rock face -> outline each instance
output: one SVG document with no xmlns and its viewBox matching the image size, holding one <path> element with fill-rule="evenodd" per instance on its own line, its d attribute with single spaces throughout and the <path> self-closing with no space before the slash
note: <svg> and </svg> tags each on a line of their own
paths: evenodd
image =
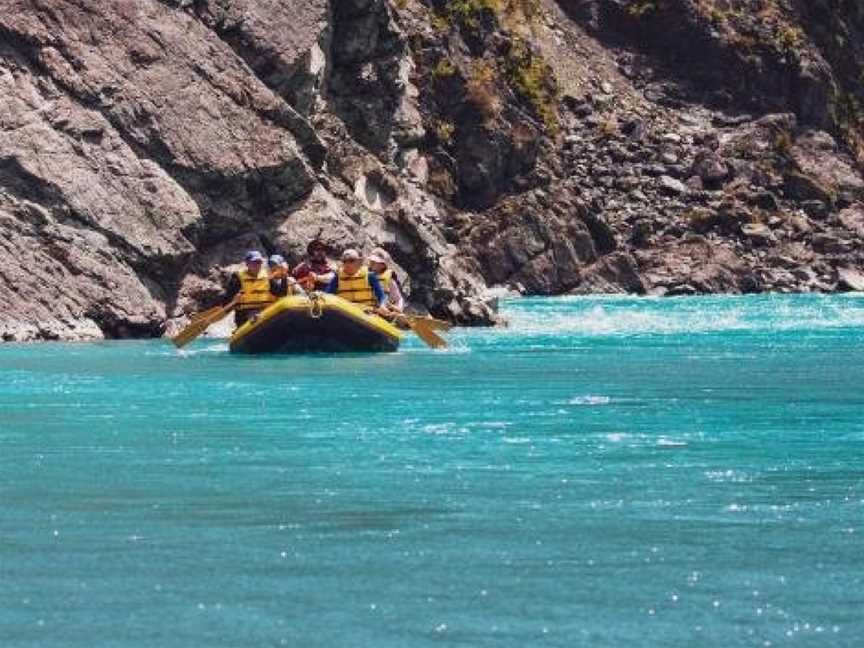
<svg viewBox="0 0 864 648">
<path fill-rule="evenodd" d="M 777 290 L 859 290 L 864 269 L 864 181 L 862 177 L 864 17 L 859 5 L 841 0 L 743 2 L 737 11 L 690 0 L 645 3 L 614 0 L 256 0 L 0 0 L 0 299 L 0 339 L 9 340 L 159 336 L 189 313 L 212 304 L 242 251 L 252 246 L 299 261 L 308 239 L 320 235 L 332 248 L 385 246 L 404 272 L 412 306 L 464 324 L 490 324 L 497 318 L 487 288 L 498 285 L 529 294 L 616 292 L 675 294 Z"/>
</svg>

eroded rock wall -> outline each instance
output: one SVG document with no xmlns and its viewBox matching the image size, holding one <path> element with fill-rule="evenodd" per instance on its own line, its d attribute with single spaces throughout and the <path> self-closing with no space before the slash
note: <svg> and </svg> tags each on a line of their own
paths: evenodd
<svg viewBox="0 0 864 648">
<path fill-rule="evenodd" d="M 386 245 L 407 251 L 415 305 L 463 322 L 490 322 L 493 316 L 481 293 L 486 287 L 473 266 L 458 259 L 434 222 L 441 219 L 435 204 L 416 191 L 403 191 L 386 156 L 379 156 L 401 132 L 422 126 L 411 122 L 411 98 L 400 84 L 410 60 L 399 56 L 402 39 L 386 2 L 357 3 L 353 14 L 324 2 L 165 1 L 147 0 L 4 0 L 0 5 L 0 244 L 6 253 L 0 267 L 0 293 L 6 306 L 0 318 L 0 334 L 6 339 L 160 336 L 169 321 L 213 302 L 245 246 L 253 246 L 299 258 L 308 239 L 318 234 L 330 242 L 334 253 L 348 246 Z M 380 60 L 384 33 L 390 33 L 392 61 L 382 65 L 378 84 L 388 87 L 387 112 L 348 77 L 364 82 L 366 59 Z M 345 20 L 351 23 L 356 50 L 347 53 L 344 38 L 336 48 L 331 35 Z"/>
</svg>

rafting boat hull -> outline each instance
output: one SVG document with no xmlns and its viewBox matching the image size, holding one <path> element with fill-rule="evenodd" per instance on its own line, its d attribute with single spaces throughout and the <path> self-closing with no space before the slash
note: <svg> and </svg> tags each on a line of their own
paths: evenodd
<svg viewBox="0 0 864 648">
<path fill-rule="evenodd" d="M 245 354 L 324 352 L 392 352 L 398 350 L 403 333 L 383 318 L 365 313 L 363 308 L 334 295 L 315 293 L 311 297 L 301 296 L 290 296 L 282 298 L 237 329 L 230 339 L 230 352 Z"/>
</svg>

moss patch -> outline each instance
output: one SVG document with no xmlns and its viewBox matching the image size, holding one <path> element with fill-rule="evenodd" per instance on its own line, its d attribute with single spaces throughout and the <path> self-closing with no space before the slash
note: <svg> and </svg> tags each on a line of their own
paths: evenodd
<svg viewBox="0 0 864 648">
<path fill-rule="evenodd" d="M 529 104 L 536 115 L 551 132 L 557 131 L 558 119 L 559 88 L 553 72 L 549 65 L 523 41 L 515 40 L 505 59 L 507 79 L 514 92 Z"/>
</svg>

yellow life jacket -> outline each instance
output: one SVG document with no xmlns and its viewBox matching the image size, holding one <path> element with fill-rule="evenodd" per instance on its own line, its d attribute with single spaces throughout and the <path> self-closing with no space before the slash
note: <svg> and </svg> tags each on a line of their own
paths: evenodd
<svg viewBox="0 0 864 648">
<path fill-rule="evenodd" d="M 369 282 L 369 269 L 364 265 L 355 275 L 346 275 L 343 268 L 339 268 L 337 295 L 342 298 L 354 303 L 374 307 L 378 306 L 378 302 Z"/>
<path fill-rule="evenodd" d="M 238 274 L 240 285 L 239 301 L 237 306 L 237 310 L 259 310 L 265 308 L 277 299 L 270 291 L 269 274 L 267 270 L 262 268 L 259 272 L 257 277 L 253 277 L 246 269 L 241 270 Z"/>
<path fill-rule="evenodd" d="M 394 274 L 392 269 L 388 268 L 388 269 L 378 275 L 383 290 L 387 295 L 389 292 L 390 284 L 393 278 Z"/>
</svg>

